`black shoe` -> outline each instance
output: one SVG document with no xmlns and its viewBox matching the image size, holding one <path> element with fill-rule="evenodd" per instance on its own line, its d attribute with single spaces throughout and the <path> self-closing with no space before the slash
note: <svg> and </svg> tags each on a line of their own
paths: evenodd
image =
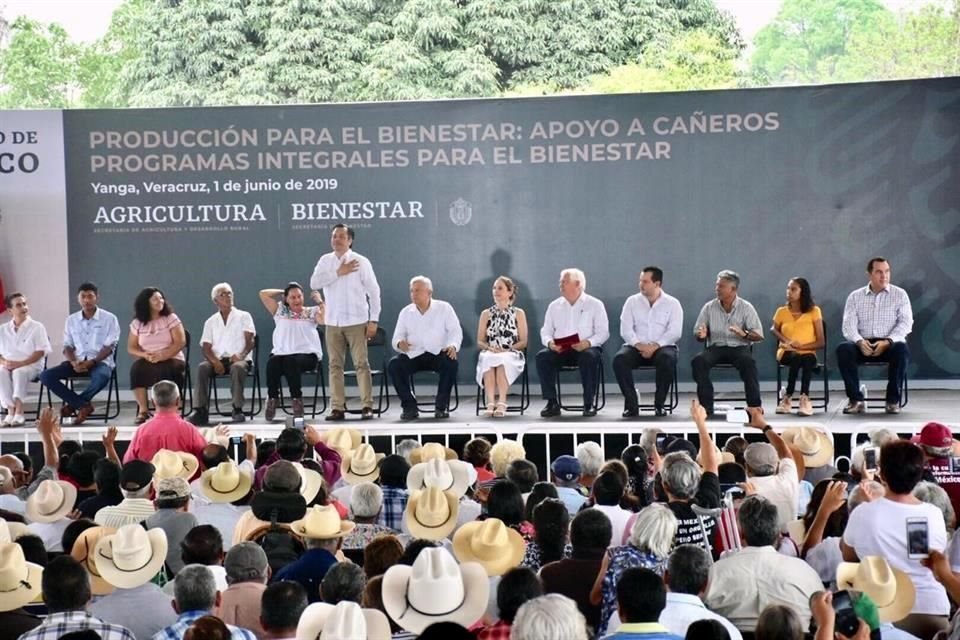
<svg viewBox="0 0 960 640">
<path fill-rule="evenodd" d="M 582 416 L 586 418 L 593 417 L 597 415 L 597 410 L 591 407 L 587 407 L 582 411 Z"/>
<path fill-rule="evenodd" d="M 726 416 L 723 414 L 717 414 L 711 411 L 707 413 L 707 421 L 713 421 L 717 422 L 726 421 Z"/>
<path fill-rule="evenodd" d="M 419 412 L 415 409 L 413 410 L 405 410 L 401 413 L 400 420 L 405 422 L 415 420 L 419 418 Z"/>
<path fill-rule="evenodd" d="M 667 412 L 665 408 L 661 406 L 657 406 L 656 408 L 655 406 L 655 416 L 658 417 L 663 417 L 667 416 Z"/>
<path fill-rule="evenodd" d="M 361 412 L 361 420 L 372 420 L 374 417 L 374 410 L 370 407 L 364 407 Z"/>
<path fill-rule="evenodd" d="M 445 409 L 436 409 L 434 415 L 434 419 L 448 419 L 450 416 L 449 411 Z"/>
<path fill-rule="evenodd" d="M 195 426 L 209 426 L 209 419 L 208 410 L 201 409 L 197 408 L 188 416 L 187 421 Z"/>
<path fill-rule="evenodd" d="M 540 413 L 541 417 L 548 418 L 553 417 L 557 417 L 561 415 L 561 408 L 559 404 L 556 400 L 548 400 L 547 405 L 542 409 Z"/>
<path fill-rule="evenodd" d="M 636 408 L 625 408 L 622 413 L 622 418 L 634 418 L 639 417 L 639 410 Z"/>
<path fill-rule="evenodd" d="M 245 414 L 242 408 L 237 407 L 233 407 L 231 418 L 231 422 L 236 423 L 241 423 L 245 422 L 246 418 Z"/>
</svg>

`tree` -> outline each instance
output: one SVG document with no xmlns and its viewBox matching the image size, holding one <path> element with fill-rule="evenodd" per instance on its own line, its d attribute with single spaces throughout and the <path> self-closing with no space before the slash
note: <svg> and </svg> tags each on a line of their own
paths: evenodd
<svg viewBox="0 0 960 640">
<path fill-rule="evenodd" d="M 55 24 L 45 26 L 33 20 L 21 16 L 14 20 L 9 30 L 9 44 L 0 54 L 0 108 L 57 108 L 73 106 L 80 90 L 77 81 L 80 48 L 73 44 L 63 28 Z"/>
<path fill-rule="evenodd" d="M 785 0 L 773 22 L 759 31 L 755 39 L 756 48 L 751 61 L 754 83 L 759 84 L 784 84 L 825 82 L 833 79 L 838 61 L 846 55 L 854 32 L 875 32 L 878 25 L 891 14 L 878 0 Z"/>
</svg>

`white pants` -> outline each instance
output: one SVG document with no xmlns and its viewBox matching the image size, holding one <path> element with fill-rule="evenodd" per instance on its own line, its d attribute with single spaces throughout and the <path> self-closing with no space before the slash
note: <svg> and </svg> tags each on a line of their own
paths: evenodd
<svg viewBox="0 0 960 640">
<path fill-rule="evenodd" d="M 18 399 L 22 401 L 26 398 L 27 385 L 38 376 L 42 369 L 42 362 L 10 371 L 4 367 L 0 367 L 0 406 L 13 410 L 14 401 Z"/>
</svg>

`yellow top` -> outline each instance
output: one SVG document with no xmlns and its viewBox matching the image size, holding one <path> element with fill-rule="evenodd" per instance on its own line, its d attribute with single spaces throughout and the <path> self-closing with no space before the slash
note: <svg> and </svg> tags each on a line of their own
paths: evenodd
<svg viewBox="0 0 960 640">
<path fill-rule="evenodd" d="M 802 344 L 816 342 L 816 333 L 815 324 L 818 320 L 822 321 L 822 314 L 819 306 L 815 306 L 809 311 L 796 316 L 790 310 L 788 306 L 781 306 L 777 310 L 773 318 L 774 325 L 782 335 L 789 339 Z M 776 356 L 777 360 L 781 360 L 785 350 L 784 346 L 781 342 L 778 348 Z M 796 353 L 815 353 L 815 350 L 797 350 Z"/>
</svg>

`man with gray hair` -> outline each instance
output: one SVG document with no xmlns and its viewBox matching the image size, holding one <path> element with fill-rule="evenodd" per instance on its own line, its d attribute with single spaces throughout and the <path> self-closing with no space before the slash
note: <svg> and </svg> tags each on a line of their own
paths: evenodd
<svg viewBox="0 0 960 640">
<path fill-rule="evenodd" d="M 741 640 L 742 636 L 739 630 L 725 618 L 707 609 L 701 598 L 707 590 L 710 570 L 713 564 L 711 556 L 703 547 L 688 544 L 676 547 L 669 558 L 668 565 L 663 578 L 668 590 L 666 597 L 666 606 L 660 615 L 659 622 L 673 633 L 682 637 L 686 636 L 688 627 L 696 620 L 707 619 L 717 620 L 726 628 L 732 640 Z"/>
<path fill-rule="evenodd" d="M 363 569 L 358 565 L 348 562 L 339 562 L 329 569 L 321 582 L 320 589 L 322 600 L 329 604 L 335 605 L 342 601 L 348 601 L 360 604 L 366 584 L 366 576 Z"/>
<path fill-rule="evenodd" d="M 203 358 L 198 366 L 193 398 L 194 410 L 188 421 L 197 426 L 209 425 L 209 391 L 211 382 L 215 376 L 229 375 L 231 380 L 232 422 L 243 422 L 245 418 L 244 411 L 244 385 L 252 359 L 256 329 L 250 313 L 234 307 L 234 293 L 229 283 L 223 282 L 212 287 L 211 298 L 218 311 L 206 320 L 200 340 Z"/>
<path fill-rule="evenodd" d="M 156 510 L 154 502 L 150 498 L 155 467 L 149 462 L 138 460 L 132 460 L 120 470 L 120 489 L 124 499 L 117 505 L 103 507 L 96 512 L 94 519 L 97 525 L 118 529 L 127 524 L 139 524 L 154 514 Z"/>
<path fill-rule="evenodd" d="M 755 492 L 771 501 L 777 507 L 781 529 L 797 517 L 800 476 L 797 465 L 788 446 L 781 436 L 767 424 L 760 409 L 749 409 L 750 420 L 748 425 L 762 431 L 769 442 L 749 444 L 744 453 L 748 482 L 753 485 Z"/>
<path fill-rule="evenodd" d="M 541 412 L 542 417 L 558 417 L 562 411 L 558 400 L 557 373 L 561 366 L 579 366 L 583 393 L 583 417 L 595 417 L 597 409 L 595 405 L 602 362 L 602 346 L 609 337 L 609 322 L 603 302 L 585 292 L 586 279 L 582 270 L 574 268 L 562 269 L 559 285 L 561 296 L 552 301 L 547 309 L 540 335 L 544 349 L 537 353 L 536 362 L 542 397 L 548 402 Z"/>
<path fill-rule="evenodd" d="M 718 273 L 715 288 L 717 297 L 703 306 L 694 325 L 694 333 L 697 340 L 705 343 L 706 348 L 692 359 L 693 377 L 697 384 L 697 398 L 710 416 L 714 410 L 714 391 L 709 371 L 718 364 L 729 364 L 736 368 L 744 384 L 748 407 L 761 407 L 761 402 L 756 363 L 750 348 L 750 344 L 764 340 L 763 329 L 758 315 L 752 304 L 738 295 L 740 277 L 736 272 L 724 270 Z"/>
<path fill-rule="evenodd" d="M 179 616 L 176 622 L 155 634 L 152 640 L 181 640 L 194 621 L 204 616 L 213 615 L 221 603 L 221 595 L 217 588 L 213 574 L 207 567 L 197 564 L 186 565 L 180 573 L 176 582 L 174 599 L 172 603 L 173 609 Z M 227 624 L 232 640 L 256 640 L 254 633 L 249 630 Z"/>
<path fill-rule="evenodd" d="M 745 546 L 742 550 L 719 560 L 711 568 L 704 602 L 710 610 L 726 618 L 742 632 L 753 633 L 761 613 L 768 605 L 783 605 L 795 610 L 800 616 L 802 628 L 808 628 L 811 614 L 809 602 L 812 595 L 824 587 L 816 571 L 801 559 L 780 554 L 776 548 L 780 539 L 780 526 L 776 505 L 762 496 L 752 495 L 742 502 L 737 515 L 741 538 Z"/>
<path fill-rule="evenodd" d="M 244 542 L 232 547 L 224 559 L 224 566 L 228 588 L 221 593 L 221 601 L 216 615 L 226 623 L 252 630 L 259 638 L 263 636 L 263 629 L 260 622 L 261 602 L 270 573 L 267 557 L 262 548 L 254 542 Z"/>
<path fill-rule="evenodd" d="M 575 452 L 575 457 L 579 460 L 581 468 L 580 484 L 587 490 L 591 488 L 595 479 L 604 463 L 604 455 L 599 443 L 592 441 L 585 441 L 578 445 Z"/>
<path fill-rule="evenodd" d="M 157 410 L 155 415 L 137 429 L 123 458 L 124 465 L 133 460 L 150 461 L 159 450 L 163 449 L 189 453 L 200 459 L 207 442 L 196 427 L 181 417 L 179 412 L 180 394 L 178 386 L 173 381 L 163 380 L 153 385 L 151 392 Z"/>
<path fill-rule="evenodd" d="M 433 371 L 438 373 L 439 379 L 435 402 L 435 418 L 448 419 L 450 395 L 456 380 L 458 368 L 457 356 L 463 339 L 462 329 L 453 307 L 447 302 L 434 299 L 431 279 L 421 275 L 410 279 L 410 295 L 411 303 L 402 309 L 399 315 L 392 339 L 392 346 L 398 353 L 389 361 L 388 370 L 402 405 L 401 421 L 410 421 L 419 417 L 418 403 L 413 386 L 413 375 L 419 371 Z"/>
<path fill-rule="evenodd" d="M 510 631 L 510 640 L 588 640 L 588 635 L 585 619 L 574 601 L 567 597 L 556 593 L 552 593 L 532 599 L 523 604 L 518 611 Z"/>
</svg>

